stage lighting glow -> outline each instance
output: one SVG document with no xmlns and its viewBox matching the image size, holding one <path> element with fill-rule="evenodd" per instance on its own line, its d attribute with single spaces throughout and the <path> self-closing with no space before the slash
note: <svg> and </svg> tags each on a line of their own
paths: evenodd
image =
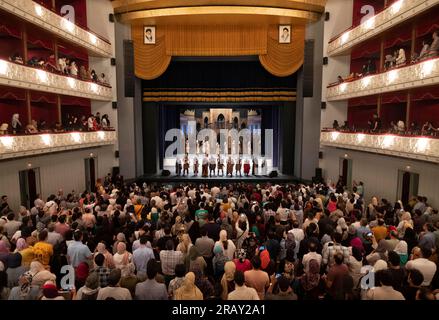
<svg viewBox="0 0 439 320">
<path fill-rule="evenodd" d="M 332 141 L 338 140 L 337 139 L 340 134 L 340 133 L 335 131 L 331 133 L 331 137 Z"/>
<path fill-rule="evenodd" d="M 363 88 L 367 87 L 370 84 L 371 80 L 371 76 L 366 76 L 368 77 L 365 77 L 361 80 Z"/>
<path fill-rule="evenodd" d="M 395 14 L 399 12 L 403 4 L 404 0 L 400 0 L 396 2 L 391 6 L 391 10 L 392 14 Z"/>
<path fill-rule="evenodd" d="M 68 32 L 73 33 L 75 30 L 75 25 L 70 21 L 65 18 L 64 17 L 62 24 L 63 26 Z"/>
<path fill-rule="evenodd" d="M 91 90 L 95 93 L 99 92 L 98 91 L 98 85 L 95 83 L 91 83 L 90 86 Z"/>
<path fill-rule="evenodd" d="M 2 75 L 6 75 L 8 71 L 9 67 L 7 62 L 3 60 L 0 60 L 0 74 Z"/>
<path fill-rule="evenodd" d="M 347 88 L 347 84 L 346 83 L 342 83 L 340 86 L 340 88 L 341 92 L 345 92 L 346 88 Z"/>
<path fill-rule="evenodd" d="M 44 134 L 39 136 L 41 137 L 41 138 L 44 144 L 48 146 L 51 145 L 52 142 L 52 138 L 50 134 Z"/>
<path fill-rule="evenodd" d="M 104 140 L 105 138 L 105 132 L 101 131 L 98 131 L 97 134 L 99 138 L 99 139 Z"/>
<path fill-rule="evenodd" d="M 398 79 L 399 75 L 398 70 L 393 70 L 389 72 L 387 77 L 388 83 L 393 83 L 394 81 Z"/>
<path fill-rule="evenodd" d="M 43 15 L 43 11 L 42 7 L 38 4 L 35 4 L 34 8 L 37 15 L 41 17 Z"/>
<path fill-rule="evenodd" d="M 10 149 L 12 148 L 14 142 L 14 138 L 9 136 L 3 136 L 5 137 L 0 137 L 0 141 L 5 148 Z"/>
<path fill-rule="evenodd" d="M 365 138 L 365 134 L 357 134 L 357 140 L 360 144 Z"/>
<path fill-rule="evenodd" d="M 46 82 L 48 81 L 48 77 L 47 72 L 46 72 L 42 70 L 37 70 L 37 75 L 40 81 L 42 82 Z"/>
<path fill-rule="evenodd" d="M 71 88 L 75 88 L 76 87 L 76 83 L 74 79 L 69 77 L 67 79 L 68 83 Z"/>
<path fill-rule="evenodd" d="M 348 41 L 349 37 L 349 32 L 346 32 L 342 35 L 341 40 L 342 44 L 346 43 Z"/>
<path fill-rule="evenodd" d="M 69 135 L 71 135 L 71 137 L 75 143 L 79 143 L 81 140 L 81 135 L 77 132 L 73 132 Z"/>
<path fill-rule="evenodd" d="M 430 144 L 430 142 L 428 138 L 419 138 L 416 144 L 416 148 L 417 152 L 424 152 L 429 148 Z"/>
<path fill-rule="evenodd" d="M 98 43 L 97 42 L 97 37 L 94 35 L 90 33 L 89 35 L 90 41 L 94 44 Z"/>
<path fill-rule="evenodd" d="M 366 21 L 364 25 L 366 30 L 368 30 L 372 29 L 375 25 L 375 17 L 372 17 L 367 20 Z"/>
<path fill-rule="evenodd" d="M 395 136 L 390 135 L 386 135 L 383 140 L 383 143 L 382 144 L 384 148 L 388 148 L 392 146 L 394 144 Z"/>
<path fill-rule="evenodd" d="M 422 63 L 421 72 L 421 74 L 423 77 L 428 76 L 431 74 L 435 65 L 435 61 L 433 60 L 429 60 L 427 61 Z"/>
</svg>

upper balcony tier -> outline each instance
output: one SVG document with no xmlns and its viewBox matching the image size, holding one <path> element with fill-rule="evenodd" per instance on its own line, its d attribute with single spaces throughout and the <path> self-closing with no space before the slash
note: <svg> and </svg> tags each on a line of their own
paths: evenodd
<svg viewBox="0 0 439 320">
<path fill-rule="evenodd" d="M 409 89 L 414 88 L 434 85 L 439 83 L 439 57 L 403 67 L 392 69 L 385 72 L 363 77 L 355 80 L 342 82 L 342 83 L 328 86 L 326 95 L 327 101 L 333 101 L 346 100 L 352 98 L 372 95 Z"/>
<path fill-rule="evenodd" d="M 378 35 L 400 23 L 401 23 L 422 13 L 438 4 L 439 4 L 439 0 L 399 0 L 387 8 L 364 22 L 358 26 L 347 30 L 333 38 L 329 43 L 327 51 L 328 56 L 332 56 L 348 54 L 352 48 L 361 43 Z"/>
<path fill-rule="evenodd" d="M 14 63 L 0 59 L 0 85 L 10 86 L 33 90 L 34 90 L 72 96 L 76 96 L 95 100 L 108 101 L 112 101 L 113 96 L 111 87 L 87 81 L 80 80 L 76 78 L 51 73 L 43 70 Z"/>
<path fill-rule="evenodd" d="M 350 133 L 334 131 L 322 131 L 320 140 L 321 145 L 345 149 L 349 149 L 393 156 L 413 159 L 423 161 L 439 163 L 439 139 L 426 136 L 405 136 L 390 134 L 377 134 L 355 133 Z"/>
<path fill-rule="evenodd" d="M 60 133 L 8 136 L 0 136 L 0 160 L 19 157 L 32 156 L 43 154 L 87 148 L 115 144 L 117 140 L 117 135 L 115 131 L 98 131 L 94 132 L 80 132 Z"/>
<path fill-rule="evenodd" d="M 0 9 L 6 11 L 50 32 L 55 35 L 72 43 L 80 46 L 88 50 L 91 54 L 104 57 L 112 57 L 112 49 L 111 44 L 109 41 L 94 33 L 69 21 L 56 13 L 31 0 L 0 0 Z"/>
</svg>

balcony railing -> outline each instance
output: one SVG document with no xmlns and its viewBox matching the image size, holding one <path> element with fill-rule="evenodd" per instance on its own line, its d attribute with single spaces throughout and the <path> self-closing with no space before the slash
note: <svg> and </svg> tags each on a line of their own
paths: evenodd
<svg viewBox="0 0 439 320">
<path fill-rule="evenodd" d="M 18 157 L 30 156 L 49 153 L 87 148 L 114 144 L 117 140 L 117 135 L 115 131 L 97 131 L 95 132 L 78 132 L 47 134 L 43 134 L 16 136 L 0 136 L 0 160 Z"/>
<path fill-rule="evenodd" d="M 108 41 L 97 35 L 71 22 L 54 12 L 31 0 L 0 0 L 0 8 L 48 31 L 75 44 L 85 48 L 97 55 L 107 57 L 112 57 L 112 50 L 111 45 Z"/>
<path fill-rule="evenodd" d="M 439 163 L 439 139 L 430 137 L 420 136 L 403 136 L 391 134 L 377 134 L 355 133 L 349 133 L 334 131 L 323 131 L 320 138 L 321 145 L 326 146 L 363 151 L 400 157 L 432 162 Z"/>
<path fill-rule="evenodd" d="M 84 81 L 75 78 L 48 72 L 41 69 L 25 66 L 0 59 L 0 85 L 10 86 L 34 90 L 55 93 L 64 95 L 75 96 L 105 101 L 112 101 L 112 88 L 92 82 Z"/>
<path fill-rule="evenodd" d="M 439 3 L 439 0 L 400 0 L 397 1 L 387 8 L 364 22 L 355 28 L 351 28 L 341 34 L 330 42 L 327 50 L 329 56 L 339 55 L 347 53 L 351 48 L 367 40 L 372 38 L 396 25 L 405 21 L 431 8 Z"/>
<path fill-rule="evenodd" d="M 425 61 L 399 68 L 389 70 L 385 72 L 363 77 L 359 79 L 327 87 L 327 101 L 331 101 L 344 100 L 352 98 L 377 94 L 382 93 L 398 91 L 407 89 L 434 85 L 439 83 L 439 58 L 433 58 Z"/>
</svg>

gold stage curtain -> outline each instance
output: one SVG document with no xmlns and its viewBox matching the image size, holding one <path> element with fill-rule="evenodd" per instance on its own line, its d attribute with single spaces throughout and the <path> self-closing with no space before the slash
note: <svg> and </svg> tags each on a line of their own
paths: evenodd
<svg viewBox="0 0 439 320">
<path fill-rule="evenodd" d="M 165 72 L 170 63 L 172 56 L 239 56 L 258 55 L 260 62 L 267 71 L 276 76 L 283 77 L 291 75 L 299 69 L 303 63 L 304 53 L 305 25 L 292 25 L 292 31 L 291 44 L 282 44 L 278 43 L 279 31 L 279 25 L 262 25 L 258 26 L 238 25 L 201 26 L 181 25 L 157 26 L 156 33 L 156 45 L 144 45 L 143 40 L 143 25 L 132 25 L 132 35 L 134 46 L 135 76 L 147 80 L 155 79 Z"/>
<path fill-rule="evenodd" d="M 210 26 L 180 25 L 166 26 L 166 54 L 174 56 L 233 56 L 258 55 L 262 53 L 266 53 L 267 45 L 267 30 L 265 26 L 250 25 L 214 25 Z"/>
<path fill-rule="evenodd" d="M 164 32 L 160 29 L 156 30 L 156 44 L 144 44 L 144 30 L 143 26 L 132 26 L 132 36 L 134 47 L 134 65 L 135 75 L 141 79 L 150 80 L 157 78 L 165 72 L 169 65 L 172 57 L 170 55 L 166 55 L 166 44 Z"/>
<path fill-rule="evenodd" d="M 270 26 L 268 34 L 267 53 L 259 55 L 259 59 L 264 68 L 272 74 L 279 77 L 283 77 L 291 75 L 297 71 L 303 64 L 304 60 L 305 32 L 305 25 L 293 25 L 292 28 L 291 44 L 280 44 L 278 40 L 279 36 L 279 31 L 278 26 Z"/>
</svg>

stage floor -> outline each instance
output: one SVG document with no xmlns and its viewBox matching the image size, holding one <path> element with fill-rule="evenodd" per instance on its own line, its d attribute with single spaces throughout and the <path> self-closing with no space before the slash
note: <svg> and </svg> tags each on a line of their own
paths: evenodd
<svg viewBox="0 0 439 320">
<path fill-rule="evenodd" d="M 268 176 L 258 175 L 260 176 L 238 177 L 235 176 L 231 177 L 227 177 L 215 176 L 206 178 L 199 176 L 195 177 L 191 175 L 187 176 L 176 176 L 174 173 L 169 176 L 153 175 L 145 175 L 138 178 L 136 180 L 137 183 L 151 183 L 155 182 L 160 183 L 218 183 L 222 184 L 231 183 L 243 182 L 254 183 L 268 182 L 273 183 L 296 183 L 301 181 L 293 176 L 288 175 L 280 174 L 276 177 L 271 178 Z"/>
</svg>

